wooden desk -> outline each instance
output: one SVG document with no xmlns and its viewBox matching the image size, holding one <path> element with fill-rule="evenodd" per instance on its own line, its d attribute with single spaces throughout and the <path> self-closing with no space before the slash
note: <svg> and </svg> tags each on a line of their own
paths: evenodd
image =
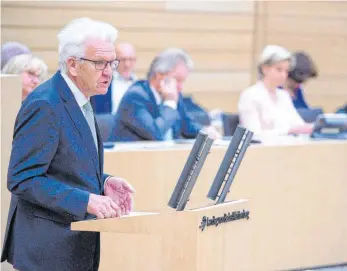
<svg viewBox="0 0 347 271">
<path fill-rule="evenodd" d="M 347 264 L 347 218 L 344 210 L 347 210 L 347 142 L 325 141 L 307 141 L 295 139 L 287 142 L 251 146 L 247 153 L 231 188 L 229 199 L 249 199 L 251 204 L 251 219 L 241 227 L 233 229 L 228 236 L 224 247 L 228 252 L 228 263 L 220 266 L 220 270 L 229 270 L 230 266 L 238 266 L 239 270 L 288 270 L 340 264 Z M 167 146 L 163 149 L 120 151 L 106 151 L 106 171 L 114 174 L 118 174 L 128 179 L 134 186 L 137 191 L 136 198 L 137 209 L 160 210 L 164 213 L 168 210 L 166 204 L 190 150 L 188 146 Z M 141 255 L 140 259 L 145 263 L 142 253 L 138 249 L 138 240 L 133 236 L 122 234 L 113 237 L 107 233 L 102 235 L 101 252 L 101 270 L 108 270 L 114 257 L 120 249 L 126 249 L 130 255 Z M 205 197 L 227 147 L 214 147 L 202 171 L 192 195 L 190 207 L 210 203 Z M 212 246 L 204 261 L 209 262 L 220 256 L 218 250 L 213 250 Z M 143 243 L 151 247 L 153 242 L 147 240 L 150 236 L 140 236 Z M 183 225 L 181 230 L 185 232 Z M 119 246 L 113 245 L 119 242 Z M 125 270 L 136 270 L 130 268 Z M 180 270 L 185 270 L 183 266 Z"/>
<path fill-rule="evenodd" d="M 267 191 L 271 194 L 274 188 L 259 193 L 259 186 L 265 186 L 272 182 L 275 184 L 279 182 L 289 185 L 294 181 L 298 183 L 313 181 L 326 187 L 327 179 L 343 180 L 347 178 L 347 142 L 327 141 L 309 141 L 297 139 L 279 140 L 275 142 L 270 141 L 262 145 L 257 144 L 249 147 L 233 183 L 228 199 L 250 198 L 267 196 Z M 135 208 L 139 210 L 169 210 L 167 203 L 182 170 L 191 149 L 191 145 L 167 145 L 163 147 L 150 143 L 147 148 L 137 148 L 133 145 L 128 148 L 121 144 L 117 150 L 106 150 L 105 155 L 105 172 L 114 175 L 126 178 L 136 189 Z M 213 146 L 195 186 L 188 207 L 197 207 L 211 202 L 206 196 L 226 151 L 227 145 L 222 146 Z"/>
</svg>

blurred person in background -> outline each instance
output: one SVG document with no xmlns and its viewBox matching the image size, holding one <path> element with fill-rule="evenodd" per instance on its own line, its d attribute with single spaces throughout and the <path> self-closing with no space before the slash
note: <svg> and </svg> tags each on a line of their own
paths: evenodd
<svg viewBox="0 0 347 271">
<path fill-rule="evenodd" d="M 310 107 L 307 103 L 304 97 L 303 89 L 303 85 L 308 79 L 317 77 L 318 73 L 316 67 L 311 58 L 307 53 L 303 52 L 294 52 L 292 55 L 291 64 L 290 71 L 289 69 L 288 77 L 283 86 L 284 89 L 287 90 L 291 97 L 294 105 L 296 109 L 303 108 L 308 108 Z"/>
<path fill-rule="evenodd" d="M 336 113 L 341 114 L 347 114 L 347 102 L 346 104 L 342 106 L 336 110 Z"/>
<path fill-rule="evenodd" d="M 211 137 L 216 138 L 220 136 L 216 129 L 210 126 L 204 127 L 190 118 L 183 103 L 182 94 L 183 85 L 190 71 L 193 67 L 193 63 L 190 57 L 185 51 L 175 48 L 169 48 L 155 57 L 150 66 L 147 79 L 138 81 L 129 88 L 122 100 L 117 111 L 115 124 L 109 140 L 122 141 L 156 140 L 161 141 L 183 138 L 195 138 L 201 129 L 207 132 Z"/>
<path fill-rule="evenodd" d="M 1 70 L 2 70 L 8 61 L 12 58 L 18 55 L 27 54 L 31 54 L 31 52 L 27 46 L 18 42 L 11 41 L 11 42 L 4 43 L 1 47 Z"/>
<path fill-rule="evenodd" d="M 276 45 L 269 45 L 264 48 L 259 61 L 258 68 L 260 78 L 256 84 L 248 88 L 241 93 L 238 105 L 241 125 L 257 134 L 285 135 L 290 134 L 311 134 L 313 125 L 305 123 L 296 110 L 288 93 L 278 88 L 286 82 L 290 67 L 291 53 L 284 48 Z"/>
<path fill-rule="evenodd" d="M 14 57 L 10 59 L 4 67 L 2 71 L 3 74 L 14 74 L 21 75 L 22 83 L 22 101 L 24 101 L 29 94 L 41 83 L 46 79 L 47 73 L 48 68 L 44 61 L 37 57 L 29 54 L 22 54 Z"/>
<path fill-rule="evenodd" d="M 114 71 L 112 81 L 107 93 L 104 95 L 97 95 L 91 98 L 94 109 L 96 114 L 105 114 L 110 113 L 115 114 L 117 111 L 120 102 L 128 88 L 134 83 L 137 78 L 134 73 L 136 62 L 136 52 L 134 47 L 132 44 L 123 42 L 116 45 L 116 51 L 117 59 L 120 61 L 116 71 Z"/>
</svg>

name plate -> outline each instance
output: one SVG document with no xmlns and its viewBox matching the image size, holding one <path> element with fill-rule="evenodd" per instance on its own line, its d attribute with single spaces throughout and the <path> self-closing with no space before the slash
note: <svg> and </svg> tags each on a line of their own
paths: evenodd
<svg viewBox="0 0 347 271">
<path fill-rule="evenodd" d="M 244 219 L 248 220 L 249 218 L 249 214 L 250 212 L 246 210 L 241 210 L 243 211 L 235 211 L 231 213 L 230 212 L 226 213 L 222 216 L 217 217 L 213 216 L 211 218 L 207 216 L 204 216 L 201 221 L 199 228 L 202 231 L 204 231 L 206 227 L 207 228 L 211 226 L 215 226 L 216 227 L 221 224 L 234 221 L 237 220 Z"/>
</svg>

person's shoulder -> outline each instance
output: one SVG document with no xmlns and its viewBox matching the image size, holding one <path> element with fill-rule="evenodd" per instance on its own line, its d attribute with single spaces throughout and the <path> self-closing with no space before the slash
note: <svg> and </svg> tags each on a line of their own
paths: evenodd
<svg viewBox="0 0 347 271">
<path fill-rule="evenodd" d="M 256 82 L 256 83 L 248 87 L 242 91 L 243 93 L 248 94 L 254 94 L 254 93 L 258 94 L 260 91 L 260 90 L 264 88 L 261 82 Z"/>
<path fill-rule="evenodd" d="M 27 107 L 29 106 L 51 108 L 52 110 L 57 107 L 58 103 L 60 103 L 61 100 L 58 93 L 53 85 L 52 80 L 53 79 L 50 79 L 38 86 L 34 91 L 30 93 L 24 101 L 22 105 L 22 107 Z"/>
<path fill-rule="evenodd" d="M 251 100 L 257 99 L 257 97 L 261 96 L 261 93 L 262 87 L 260 82 L 258 82 L 248 87 L 242 91 L 241 91 L 240 95 L 240 99 L 253 99 Z"/>
<path fill-rule="evenodd" d="M 139 98 L 148 99 L 149 97 L 148 91 L 149 85 L 147 80 L 139 80 L 132 84 L 126 92 L 124 96 L 128 99 Z"/>
</svg>

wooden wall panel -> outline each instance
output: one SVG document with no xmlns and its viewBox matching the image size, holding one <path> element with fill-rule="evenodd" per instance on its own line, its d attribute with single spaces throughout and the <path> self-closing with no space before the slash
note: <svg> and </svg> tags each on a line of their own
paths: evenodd
<svg viewBox="0 0 347 271">
<path fill-rule="evenodd" d="M 193 93 L 211 91 L 218 93 L 228 91 L 239 91 L 250 85 L 254 24 L 253 20 L 254 6 L 252 2 L 234 4 L 222 1 L 214 3 L 213 9 L 210 2 L 201 2 L 201 9 L 196 9 L 196 1 L 185 2 L 183 6 L 179 3 L 141 1 L 137 2 L 79 2 L 53 1 L 49 2 L 26 2 L 4 1 L 2 5 L 2 42 L 13 40 L 21 42 L 29 46 L 33 52 L 44 59 L 49 68 L 49 73 L 53 74 L 58 66 L 58 41 L 56 36 L 61 27 L 72 19 L 84 16 L 108 22 L 115 26 L 119 31 L 119 41 L 127 41 L 133 43 L 137 51 L 138 59 L 136 71 L 140 78 L 144 77 L 151 61 L 158 52 L 168 47 L 182 47 L 192 56 L 195 66 L 195 70 L 189 77 L 185 87 L 187 93 Z"/>
<path fill-rule="evenodd" d="M 347 75 L 345 64 L 347 55 L 347 1 L 242 1 L 233 3 L 224 1 L 215 2 L 201 1 L 201 5 L 197 6 L 195 1 L 176 2 L 158 1 L 75 2 L 61 1 L 6 1 L 1 3 L 2 9 L 2 41 L 15 40 L 25 43 L 38 55 L 46 61 L 51 74 L 57 69 L 57 33 L 61 27 L 73 18 L 84 16 L 113 23 L 119 30 L 119 41 L 129 41 L 135 45 L 138 56 L 136 71 L 140 77 L 144 76 L 151 61 L 155 54 L 169 46 L 182 47 L 190 53 L 195 63 L 195 70 L 187 81 L 185 92 L 192 93 L 202 101 L 204 106 L 210 108 L 221 103 L 221 108 L 230 103 L 224 101 L 226 92 L 238 97 L 240 91 L 257 80 L 257 61 L 264 46 L 268 44 L 279 44 L 291 50 L 304 50 L 311 54 L 318 67 L 320 77 L 308 83 L 306 88 L 307 98 L 329 110 L 347 101 L 345 82 Z M 334 90 L 327 100 L 326 95 L 327 87 Z"/>
<path fill-rule="evenodd" d="M 266 10 L 260 13 L 266 18 L 266 31 L 264 31 L 264 46 L 267 44 L 277 44 L 285 47 L 292 51 L 302 50 L 310 54 L 317 66 L 319 74 L 318 78 L 308 81 L 305 87 L 305 92 L 309 103 L 315 106 L 322 106 L 328 112 L 333 112 L 339 106 L 347 102 L 347 90 L 346 85 L 347 71 L 346 67 L 347 51 L 347 2 L 343 1 L 266 1 Z"/>
<path fill-rule="evenodd" d="M 239 51 L 243 52 L 250 51 L 252 44 L 252 37 L 250 33 L 239 33 L 235 34 L 231 33 L 228 35 L 222 32 L 210 32 L 206 33 L 192 32 L 182 32 L 174 34 L 167 31 L 162 31 L 142 30 L 138 29 L 137 31 L 131 31 L 125 30 L 120 33 L 118 41 L 131 41 L 139 50 L 148 50 L 159 51 L 169 47 L 179 47 L 194 51 L 203 51 L 210 52 L 215 50 L 230 51 Z M 2 30 L 3 42 L 14 40 L 27 44 L 30 48 L 37 49 L 56 50 L 58 42 L 56 35 L 58 34 L 58 30 L 53 29 L 35 28 L 20 28 L 4 27 Z"/>
<path fill-rule="evenodd" d="M 219 32 L 226 31 L 251 31 L 253 27 L 251 15 L 236 14 L 230 17 L 230 14 L 200 13 L 180 13 L 157 11 L 146 12 L 139 10 L 135 11 L 129 10 L 115 10 L 111 9 L 107 10 L 73 9 L 68 9 L 61 7 L 40 9 L 32 7 L 18 7 L 11 5 L 6 5 L 3 9 L 2 23 L 7 26 L 50 28 L 56 28 L 60 30 L 61 26 L 76 18 L 85 16 L 97 20 L 108 22 L 122 29 L 132 28 L 176 30 L 181 30 L 186 32 L 195 31 L 215 31 Z M 44 27 L 42 24 L 43 20 L 45 23 Z"/>
</svg>

